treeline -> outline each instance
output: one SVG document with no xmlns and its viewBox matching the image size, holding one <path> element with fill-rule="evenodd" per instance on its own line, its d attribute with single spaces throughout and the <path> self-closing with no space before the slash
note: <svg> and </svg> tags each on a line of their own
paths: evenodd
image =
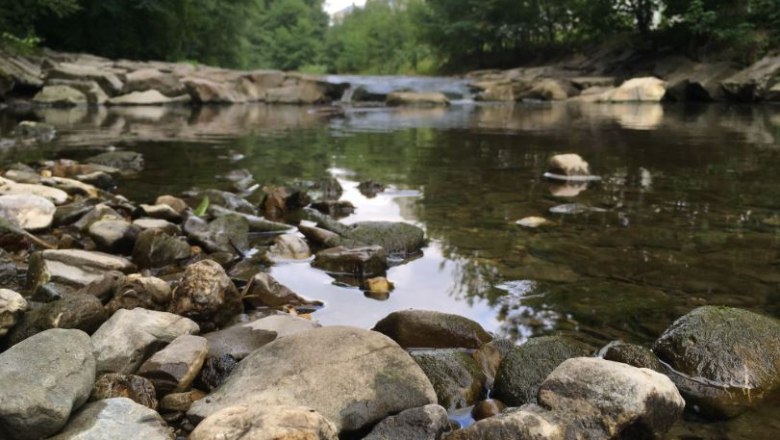
<svg viewBox="0 0 780 440">
<path fill-rule="evenodd" d="M 0 0 L 0 28 L 4 40 L 27 44 L 42 41 L 45 46 L 60 50 L 88 52 L 113 58 L 187 60 L 236 68 L 271 68 L 320 72 L 359 73 L 428 73 L 492 67 L 508 67 L 529 61 L 603 44 L 642 49 L 669 48 L 695 56 L 715 55 L 749 62 L 780 46 L 780 0 L 373 0 L 329 25 L 329 19 L 322 9 L 323 0 Z"/>
</svg>

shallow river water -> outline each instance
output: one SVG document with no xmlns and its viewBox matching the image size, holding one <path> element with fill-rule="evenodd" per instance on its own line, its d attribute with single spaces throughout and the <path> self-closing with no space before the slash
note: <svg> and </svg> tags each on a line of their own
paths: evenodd
<svg viewBox="0 0 780 440">
<path fill-rule="evenodd" d="M 296 107 L 237 106 L 198 109 L 172 108 L 41 110 L 26 114 L 0 113 L 3 132 L 17 120 L 33 118 L 54 124 L 60 133 L 53 143 L 37 147 L 5 147 L 0 153 L 2 163 L 59 157 L 82 158 L 113 146 L 143 153 L 147 168 L 135 177 L 123 180 L 117 192 L 144 203 L 163 193 L 178 194 L 190 189 L 229 186 L 220 176 L 239 167 L 249 170 L 258 182 L 280 184 L 335 176 L 358 211 L 341 221 L 384 220 L 413 222 L 425 229 L 429 242 L 422 257 L 390 269 L 388 277 L 396 286 L 387 301 L 374 300 L 310 267 L 308 261 L 277 263 L 270 272 L 281 282 L 297 292 L 327 304 L 312 316 L 325 325 L 346 324 L 368 328 L 391 311 L 410 308 L 429 309 L 459 314 L 479 321 L 489 331 L 521 341 L 531 336 L 566 333 L 599 347 L 616 338 L 649 345 L 677 318 L 703 304 L 732 305 L 780 318 L 780 107 L 529 104 L 514 106 L 464 104 L 445 109 L 348 109 L 344 116 L 330 117 Z M 780 431 L 780 412 L 772 405 L 726 424 L 683 424 L 675 431 L 678 438 L 757 438 Z M 579 153 L 604 180 L 584 187 L 562 186 L 545 181 L 542 175 L 551 154 Z M 358 182 L 369 179 L 388 185 L 388 191 L 368 199 L 356 189 Z M 555 224 L 535 231 L 514 224 L 525 216 L 544 216 Z M 549 209 L 572 202 L 596 209 L 576 214 L 554 214 Z"/>
</svg>

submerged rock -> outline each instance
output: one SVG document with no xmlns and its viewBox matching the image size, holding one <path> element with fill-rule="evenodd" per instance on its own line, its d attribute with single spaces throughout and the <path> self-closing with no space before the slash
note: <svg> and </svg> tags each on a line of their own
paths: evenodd
<svg viewBox="0 0 780 440">
<path fill-rule="evenodd" d="M 188 266 L 185 271 L 182 280 L 173 292 L 172 302 L 170 308 L 173 313 L 191 318 L 206 328 L 224 325 L 233 317 L 243 312 L 243 306 L 240 294 L 231 280 L 219 264 L 210 260 L 203 260 Z"/>
<path fill-rule="evenodd" d="M 450 425 L 447 412 L 443 407 L 435 404 L 431 404 L 422 407 L 405 410 L 397 415 L 386 418 L 376 425 L 372 430 L 363 440 L 440 440 L 444 434 L 450 430 Z"/>
<path fill-rule="evenodd" d="M 478 348 L 483 344 L 491 341 L 492 337 L 476 322 L 462 316 L 432 311 L 416 310 L 406 310 L 391 313 L 376 324 L 373 330 L 387 335 L 404 348 Z"/>
<path fill-rule="evenodd" d="M 157 409 L 158 403 L 156 396 L 156 392 L 153 383 L 144 377 L 128 374 L 109 373 L 99 376 L 95 384 L 90 400 L 101 400 L 122 397 L 128 398 L 139 404 L 155 410 Z"/>
<path fill-rule="evenodd" d="M 476 361 L 466 352 L 454 349 L 442 349 L 438 350 L 413 351 L 409 353 L 421 368 L 431 382 L 437 395 L 438 403 L 449 410 L 459 409 L 472 405 L 484 397 L 486 378 Z"/>
<path fill-rule="evenodd" d="M 97 401 L 87 405 L 72 418 L 62 432 L 48 440 L 101 440 L 111 438 L 119 439 L 174 440 L 173 430 L 168 426 L 157 412 L 147 407 L 134 402 L 129 399 L 120 397 Z"/>
<path fill-rule="evenodd" d="M 237 405 L 225 408 L 208 417 L 199 424 L 189 437 L 190 440 L 277 440 L 281 439 L 322 440 L 338 440 L 338 432 L 335 426 L 318 412 L 307 407 L 299 406 L 280 406 L 256 407 L 248 405 Z"/>
</svg>

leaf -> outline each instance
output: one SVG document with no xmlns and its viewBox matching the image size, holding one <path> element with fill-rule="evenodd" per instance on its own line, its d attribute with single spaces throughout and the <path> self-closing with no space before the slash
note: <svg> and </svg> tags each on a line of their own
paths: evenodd
<svg viewBox="0 0 780 440">
<path fill-rule="evenodd" d="M 194 213 L 196 216 L 200 217 L 204 216 L 209 206 L 210 201 L 209 200 L 208 196 L 204 196 L 203 198 L 195 210 Z"/>
</svg>

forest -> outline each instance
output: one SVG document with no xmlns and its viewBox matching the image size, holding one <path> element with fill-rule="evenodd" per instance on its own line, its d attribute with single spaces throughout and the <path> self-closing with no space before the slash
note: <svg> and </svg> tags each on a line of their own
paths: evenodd
<svg viewBox="0 0 780 440">
<path fill-rule="evenodd" d="M 0 0 L 0 32 L 2 45 L 23 49 L 41 47 L 65 51 L 84 52 L 115 58 L 195 62 L 241 69 L 269 68 L 318 73 L 403 74 L 425 74 L 459 72 L 483 68 L 504 68 L 602 45 L 640 50 L 674 50 L 694 58 L 722 58 L 748 63 L 775 49 L 780 41 L 780 0 L 367 0 L 367 4 L 333 23 L 324 11 L 322 0 Z"/>
</svg>

